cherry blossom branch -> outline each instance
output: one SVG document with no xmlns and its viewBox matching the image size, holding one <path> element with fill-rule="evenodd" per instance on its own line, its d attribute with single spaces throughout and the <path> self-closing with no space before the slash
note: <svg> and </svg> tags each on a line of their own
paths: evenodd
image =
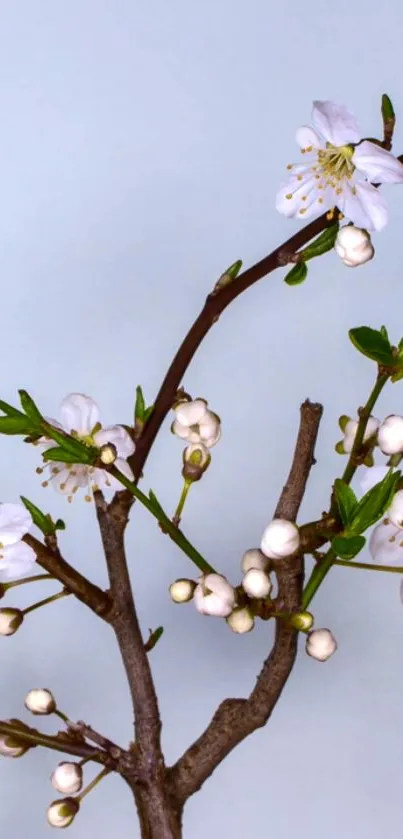
<svg viewBox="0 0 403 839">
<path fill-rule="evenodd" d="M 0 734 L 14 738 L 28 747 L 41 746 L 75 756 L 113 767 L 115 766 L 115 762 L 109 754 L 101 751 L 86 743 L 70 738 L 63 734 L 49 735 L 43 733 L 24 724 L 23 726 L 18 725 L 4 721 L 0 721 Z"/>
<path fill-rule="evenodd" d="M 92 583 L 77 570 L 64 560 L 56 547 L 52 549 L 42 543 L 29 533 L 22 538 L 35 551 L 37 558 L 37 563 L 51 575 L 62 583 L 66 589 L 103 619 L 108 620 L 111 611 L 112 603 L 110 595 Z"/>
<path fill-rule="evenodd" d="M 169 781 L 171 793 L 181 805 L 198 790 L 232 749 L 258 728 L 266 724 L 292 670 L 296 657 L 298 632 L 283 620 L 277 618 L 274 644 L 271 652 L 264 664 L 255 687 L 247 699 L 226 699 L 220 705 L 207 728 L 169 771 Z M 323 409 L 321 405 L 307 400 L 301 406 L 300 426 L 290 473 L 282 492 L 275 512 L 275 516 L 295 521 L 304 495 L 306 484 L 314 459 L 314 450 Z M 298 554 L 279 561 L 276 571 L 278 583 L 278 600 L 283 610 L 288 613 L 299 611 L 303 586 L 303 554 Z"/>
</svg>

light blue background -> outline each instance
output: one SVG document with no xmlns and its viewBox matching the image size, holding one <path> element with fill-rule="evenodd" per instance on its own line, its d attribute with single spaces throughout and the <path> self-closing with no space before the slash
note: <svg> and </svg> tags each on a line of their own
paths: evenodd
<svg viewBox="0 0 403 839">
<path fill-rule="evenodd" d="M 401 39 L 403 15 L 399 4 L 296 2 L 229 2 L 61 0 L 2 0 L 0 24 L 0 109 L 1 397 L 15 404 L 17 387 L 27 387 L 46 414 L 57 416 L 59 402 L 70 390 L 88 393 L 100 403 L 105 423 L 130 422 L 135 387 L 140 381 L 150 402 L 174 351 L 221 271 L 237 257 L 252 265 L 300 226 L 275 214 L 274 199 L 286 163 L 298 159 L 294 130 L 310 118 L 312 98 L 333 99 L 354 109 L 367 136 L 380 136 L 380 94 L 389 92 L 398 112 L 395 149 L 403 152 L 403 117 Z M 312 265 L 307 283 L 293 290 L 284 285 L 282 269 L 252 288 L 225 312 L 194 361 L 183 384 L 193 395 L 203 395 L 222 417 L 224 433 L 207 476 L 191 494 L 183 522 L 186 533 L 212 563 L 237 583 L 242 552 L 258 543 L 288 471 L 302 399 L 323 400 L 325 411 L 317 449 L 318 463 L 312 475 L 300 521 L 318 516 L 326 506 L 331 482 L 343 466 L 333 449 L 338 438 L 337 417 L 354 411 L 367 398 L 375 367 L 354 351 L 346 336 L 350 326 L 387 324 L 395 341 L 402 337 L 402 261 L 403 189 L 389 186 L 390 226 L 375 238 L 376 258 L 366 267 L 350 272 L 333 253 Z M 403 737 L 403 615 L 396 577 L 336 569 L 313 603 L 317 626 L 330 626 L 340 643 L 337 655 L 323 667 L 302 654 L 270 724 L 236 749 L 186 808 L 183 834 L 189 839 L 258 837 L 329 839 L 400 835 Z M 164 746 L 169 763 L 202 731 L 222 697 L 248 693 L 271 644 L 271 628 L 262 624 L 245 638 L 230 634 L 224 622 L 202 619 L 191 606 L 175 607 L 168 598 L 167 587 L 177 576 L 193 574 L 190 565 L 137 505 L 128 531 L 128 554 L 143 630 L 163 624 L 166 632 L 152 656 L 164 725 Z M 29 719 L 22 702 L 29 687 L 48 685 L 68 715 L 86 720 L 124 745 L 131 736 L 131 708 L 113 634 L 78 603 L 65 601 L 34 614 L 15 637 L 1 640 L 0 716 Z M 13 502 L 22 493 L 69 523 L 60 541 L 65 557 L 102 586 L 107 583 L 92 507 L 77 496 L 72 506 L 51 490 L 42 490 L 35 470 L 39 454 L 15 439 L 0 438 L 1 498 Z M 0 761 L 1 830 L 42 839 L 49 835 L 45 810 L 53 795 L 48 778 L 59 757 L 37 748 L 21 761 Z M 129 790 L 113 776 L 87 799 L 70 832 L 75 837 L 137 839 L 138 827 Z M 149 460 L 143 486 L 153 488 L 167 509 L 173 510 L 180 490 L 181 443 L 170 435 L 167 421 Z M 377 415 L 402 410 L 403 385 L 388 388 Z M 24 605 L 50 592 L 39 585 L 9 596 L 1 605 Z"/>
</svg>

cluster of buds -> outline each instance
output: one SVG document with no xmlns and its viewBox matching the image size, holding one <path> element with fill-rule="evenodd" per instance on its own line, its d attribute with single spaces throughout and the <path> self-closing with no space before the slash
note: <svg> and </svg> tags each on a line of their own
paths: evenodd
<svg viewBox="0 0 403 839">
<path fill-rule="evenodd" d="M 188 444 L 183 453 L 183 477 L 191 482 L 199 480 L 208 467 L 211 459 L 210 450 L 218 441 L 221 435 L 221 422 L 219 416 L 208 409 L 208 404 L 204 399 L 198 398 L 193 400 L 184 397 L 174 405 L 175 419 L 172 424 L 171 431 Z"/>
<path fill-rule="evenodd" d="M 375 252 L 370 235 L 367 230 L 349 224 L 342 227 L 338 232 L 334 247 L 338 255 L 346 266 L 351 267 L 356 267 L 370 261 L 373 257 Z"/>
<path fill-rule="evenodd" d="M 336 444 L 336 451 L 340 454 L 350 454 L 353 448 L 359 423 L 355 420 L 347 416 L 342 416 L 339 420 L 339 425 L 344 435 L 344 439 Z M 375 446 L 377 441 L 376 436 L 380 427 L 380 422 L 377 418 L 370 416 L 367 422 L 363 440 L 364 444 L 372 439 Z"/>
</svg>

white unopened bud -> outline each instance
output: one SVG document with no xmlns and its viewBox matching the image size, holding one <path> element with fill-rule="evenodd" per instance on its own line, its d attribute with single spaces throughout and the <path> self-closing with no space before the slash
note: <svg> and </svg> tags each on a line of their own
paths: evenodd
<svg viewBox="0 0 403 839">
<path fill-rule="evenodd" d="M 382 452 L 386 455 L 391 455 L 403 452 L 403 417 L 398 415 L 390 415 L 381 424 L 378 431 L 378 444 Z"/>
<path fill-rule="evenodd" d="M 61 828 L 68 827 L 74 819 L 79 809 L 79 803 L 77 799 L 67 797 L 67 798 L 54 801 L 49 805 L 47 812 L 47 819 L 49 824 L 54 827 Z"/>
<path fill-rule="evenodd" d="M 31 689 L 24 700 L 25 707 L 35 715 L 45 715 L 52 714 L 56 708 L 56 702 L 51 692 L 47 689 Z"/>
<path fill-rule="evenodd" d="M 201 398 L 189 401 L 181 401 L 174 407 L 176 418 L 171 427 L 171 431 L 182 439 L 186 440 L 190 443 L 201 443 L 209 449 L 217 443 L 221 435 L 221 422 L 218 416 L 207 408 L 207 402 Z"/>
<path fill-rule="evenodd" d="M 244 574 L 252 568 L 255 568 L 264 571 L 268 568 L 270 564 L 269 560 L 260 550 L 260 549 L 248 549 L 243 555 L 241 562 L 241 569 Z"/>
<path fill-rule="evenodd" d="M 117 455 L 117 451 L 116 446 L 112 443 L 107 443 L 100 448 L 100 458 L 102 462 L 106 465 L 111 465 L 116 461 Z"/>
<path fill-rule="evenodd" d="M 351 419 L 345 424 L 344 431 L 344 435 L 343 446 L 344 452 L 349 454 L 352 450 L 354 443 L 358 427 L 358 421 Z M 372 416 L 370 416 L 367 423 L 364 435 L 363 442 L 366 442 L 377 433 L 380 423 L 378 419 Z"/>
<path fill-rule="evenodd" d="M 74 762 L 60 762 L 51 776 L 51 783 L 56 790 L 61 793 L 71 795 L 80 791 L 82 787 L 83 777 L 83 771 L 81 766 Z"/>
<path fill-rule="evenodd" d="M 169 589 L 170 595 L 172 599 L 175 603 L 182 603 L 189 602 L 193 598 L 193 594 L 196 587 L 196 583 L 189 579 L 178 579 L 170 585 Z"/>
<path fill-rule="evenodd" d="M 0 755 L 5 757 L 16 758 L 20 757 L 27 751 L 29 747 L 25 745 L 13 735 L 4 734 L 0 734 Z M 16 724 L 18 722 L 14 720 L 6 720 L 5 722 L 12 724 Z"/>
<path fill-rule="evenodd" d="M 281 519 L 273 519 L 266 528 L 262 536 L 261 547 L 262 552 L 268 557 L 274 559 L 278 559 L 283 558 L 292 554 L 299 548 L 300 540 L 299 532 L 297 526 L 293 523 L 287 520 Z"/>
<path fill-rule="evenodd" d="M 375 252 L 371 240 L 369 233 L 364 229 L 356 227 L 352 225 L 346 225 L 339 230 L 334 247 L 337 253 L 347 267 L 355 267 L 370 261 L 373 257 Z"/>
<path fill-rule="evenodd" d="M 326 661 L 337 649 L 337 642 L 333 635 L 329 629 L 324 628 L 322 629 L 312 630 L 308 635 L 306 643 L 306 650 L 307 654 L 319 661 L 322 662 Z"/>
<path fill-rule="evenodd" d="M 255 621 L 253 616 L 247 606 L 242 608 L 238 608 L 232 611 L 230 615 L 226 618 L 226 622 L 233 632 L 240 634 L 247 633 L 253 629 Z"/>
<path fill-rule="evenodd" d="M 223 575 L 212 573 L 201 577 L 198 584 L 195 589 L 193 599 L 197 610 L 201 613 L 207 615 L 221 617 L 227 617 L 233 610 L 235 603 L 235 593 L 233 588 Z"/>
<path fill-rule="evenodd" d="M 314 616 L 309 612 L 303 612 L 299 613 L 295 613 L 290 617 L 289 622 L 292 626 L 300 631 L 306 632 L 306 631 L 310 630 L 314 622 Z"/>
<path fill-rule="evenodd" d="M 0 635 L 7 636 L 14 634 L 22 624 L 24 617 L 23 612 L 18 609 L 5 607 L 0 609 Z"/>
<path fill-rule="evenodd" d="M 392 503 L 388 509 L 386 515 L 389 520 L 389 522 L 399 528 L 403 529 L 403 490 L 399 490 L 399 491 L 395 493 Z"/>
<path fill-rule="evenodd" d="M 244 575 L 242 582 L 242 586 L 247 595 L 252 598 L 264 598 L 268 596 L 272 588 L 272 584 L 270 579 L 263 570 L 252 568 Z"/>
</svg>

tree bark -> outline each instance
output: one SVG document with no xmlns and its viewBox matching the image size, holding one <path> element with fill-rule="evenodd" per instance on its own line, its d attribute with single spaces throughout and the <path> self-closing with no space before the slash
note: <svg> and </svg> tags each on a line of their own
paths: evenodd
<svg viewBox="0 0 403 839">
<path fill-rule="evenodd" d="M 141 839 L 182 839 L 182 809 L 167 796 L 166 782 L 162 782 L 161 786 L 156 784 L 147 788 L 143 788 L 130 778 L 125 778 L 132 791 L 139 819 Z"/>
</svg>

